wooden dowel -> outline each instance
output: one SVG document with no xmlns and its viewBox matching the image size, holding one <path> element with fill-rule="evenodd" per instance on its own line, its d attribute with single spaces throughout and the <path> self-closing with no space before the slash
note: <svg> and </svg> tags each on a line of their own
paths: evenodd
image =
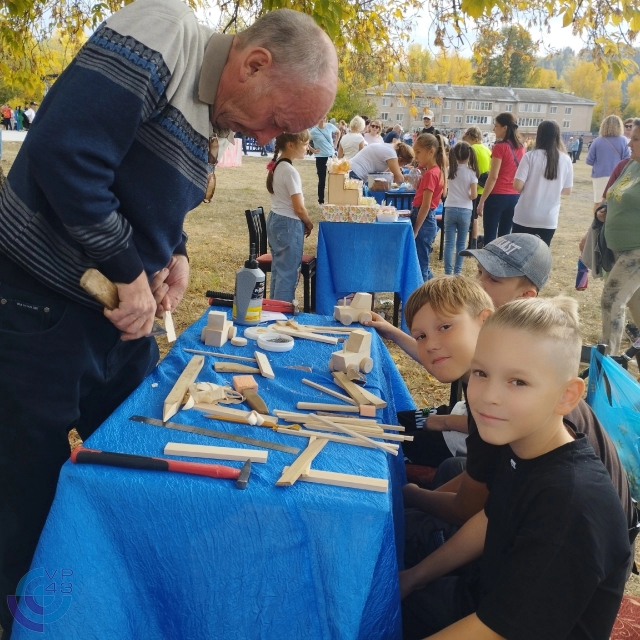
<svg viewBox="0 0 640 640">
<path fill-rule="evenodd" d="M 350 397 L 307 379 L 302 379 L 301 382 L 315 389 L 323 392 L 329 395 L 341 400 L 346 403 L 352 405 L 357 406 L 357 403 Z"/>
<path fill-rule="evenodd" d="M 341 424 L 332 422 L 328 419 L 320 416 L 317 418 L 329 426 L 334 426 L 338 428 L 338 430 L 343 432 L 363 442 L 366 442 L 384 451 L 393 455 L 398 455 L 397 447 L 394 451 L 391 445 L 375 441 Z"/>
<path fill-rule="evenodd" d="M 182 350 L 189 353 L 201 355 L 205 355 L 220 358 L 251 362 L 256 362 L 255 358 L 251 357 L 247 357 L 237 356 L 208 351 L 191 349 L 186 348 Z"/>
<path fill-rule="evenodd" d="M 319 432 L 302 429 L 300 430 L 296 430 L 285 428 L 279 426 L 274 430 L 279 433 L 308 438 L 315 437 L 327 439 L 331 441 L 355 446 L 359 446 L 367 448 L 377 448 L 377 445 L 372 445 L 366 442 L 360 441 L 352 437 L 343 436 L 325 432 Z M 397 455 L 399 445 L 389 444 L 385 446 L 395 449 L 394 455 Z"/>
<path fill-rule="evenodd" d="M 296 406 L 297 409 L 310 410 L 317 410 L 332 411 L 350 413 L 359 413 L 360 410 L 358 406 L 346 405 L 341 405 L 324 403 L 302 402 L 298 402 Z"/>
</svg>

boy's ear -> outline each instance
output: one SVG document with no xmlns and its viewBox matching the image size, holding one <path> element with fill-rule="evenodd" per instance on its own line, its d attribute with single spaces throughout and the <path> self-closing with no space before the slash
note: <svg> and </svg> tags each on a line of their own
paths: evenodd
<svg viewBox="0 0 640 640">
<path fill-rule="evenodd" d="M 486 308 L 488 309 L 484 309 L 478 314 L 477 319 L 479 320 L 480 324 L 484 324 L 484 323 L 487 319 L 493 312 L 493 311 L 494 310 Z"/>
<path fill-rule="evenodd" d="M 518 295 L 518 299 L 533 298 L 537 297 L 538 296 L 538 292 L 535 286 L 530 286 L 530 287 L 521 292 L 519 296 Z"/>
<path fill-rule="evenodd" d="M 585 388 L 585 381 L 578 377 L 573 377 L 566 383 L 565 390 L 555 409 L 555 413 L 564 416 L 571 412 L 577 405 L 583 396 Z"/>
</svg>

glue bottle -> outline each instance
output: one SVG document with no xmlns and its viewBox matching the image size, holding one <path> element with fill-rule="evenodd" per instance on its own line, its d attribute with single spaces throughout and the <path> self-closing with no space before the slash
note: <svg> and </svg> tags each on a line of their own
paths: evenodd
<svg viewBox="0 0 640 640">
<path fill-rule="evenodd" d="M 250 257 L 236 274 L 234 297 L 232 311 L 232 318 L 235 323 L 241 325 L 259 325 L 265 286 L 265 274 L 259 267 L 256 258 L 255 245 L 251 243 Z"/>
</svg>

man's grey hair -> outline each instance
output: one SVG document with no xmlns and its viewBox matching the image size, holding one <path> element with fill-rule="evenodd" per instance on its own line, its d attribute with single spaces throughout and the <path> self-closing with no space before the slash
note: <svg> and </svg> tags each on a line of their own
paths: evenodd
<svg viewBox="0 0 640 640">
<path fill-rule="evenodd" d="M 326 35 L 310 16 L 300 12 L 288 9 L 280 9 L 266 13 L 247 29 L 236 36 L 239 49 L 243 49 L 248 46 L 263 47 L 271 53 L 276 73 L 292 76 L 304 82 L 314 83 L 320 81 L 330 73 L 334 73 L 336 56 Z"/>
</svg>

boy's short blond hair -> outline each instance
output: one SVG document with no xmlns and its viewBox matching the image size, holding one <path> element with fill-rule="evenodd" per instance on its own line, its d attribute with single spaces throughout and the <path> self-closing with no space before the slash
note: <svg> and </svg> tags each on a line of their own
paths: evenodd
<svg viewBox="0 0 640 640">
<path fill-rule="evenodd" d="M 501 329 L 512 329 L 524 331 L 543 338 L 551 339 L 557 342 L 558 366 L 570 376 L 575 376 L 579 368 L 582 343 L 577 301 L 567 296 L 558 296 L 553 298 L 530 298 L 520 299 L 506 303 L 488 318 L 483 326 L 483 330 L 493 327 Z"/>
<path fill-rule="evenodd" d="M 415 316 L 421 308 L 428 304 L 436 314 L 454 315 L 459 313 L 463 310 L 467 311 L 471 317 L 475 318 L 485 309 L 493 310 L 494 306 L 490 297 L 476 281 L 464 276 L 441 275 L 429 280 L 413 292 L 405 305 L 404 312 L 407 326 L 411 329 Z"/>
</svg>

